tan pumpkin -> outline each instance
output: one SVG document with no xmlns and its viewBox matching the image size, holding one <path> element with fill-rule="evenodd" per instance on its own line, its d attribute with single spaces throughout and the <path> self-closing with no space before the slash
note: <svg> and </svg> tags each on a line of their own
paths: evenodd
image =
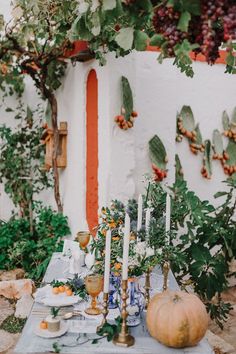
<svg viewBox="0 0 236 354">
<path fill-rule="evenodd" d="M 146 320 L 149 334 L 163 344 L 170 347 L 179 348 L 196 345 L 204 336 L 208 327 L 209 318 L 204 305 L 197 296 L 180 291 L 170 291 L 168 290 L 162 293 L 157 294 L 152 298 L 148 306 Z"/>
</svg>

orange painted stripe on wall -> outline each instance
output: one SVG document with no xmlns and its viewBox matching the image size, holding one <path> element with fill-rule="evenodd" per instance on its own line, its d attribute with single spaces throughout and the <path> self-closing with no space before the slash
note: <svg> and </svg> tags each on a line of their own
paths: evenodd
<svg viewBox="0 0 236 354">
<path fill-rule="evenodd" d="M 226 64 L 226 55 L 227 55 L 226 51 L 221 50 L 220 52 L 220 56 L 216 61 L 217 64 Z M 199 53 L 196 57 L 195 53 L 191 52 L 190 55 L 191 59 L 202 62 L 206 62 L 206 59 L 204 55 L 200 54 Z M 146 50 L 149 51 L 159 52 L 161 50 L 158 47 L 154 46 L 147 46 Z"/>
<path fill-rule="evenodd" d="M 98 83 L 97 76 L 95 70 L 91 70 L 88 75 L 86 92 L 87 96 L 86 109 L 87 118 L 86 127 L 86 190 L 86 214 L 88 226 L 91 233 L 94 234 L 93 228 L 97 225 L 98 221 Z"/>
</svg>

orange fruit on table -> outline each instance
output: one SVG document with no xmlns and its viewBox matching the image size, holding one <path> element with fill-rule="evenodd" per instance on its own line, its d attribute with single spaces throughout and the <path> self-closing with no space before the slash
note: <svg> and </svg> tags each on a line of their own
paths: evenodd
<svg viewBox="0 0 236 354">
<path fill-rule="evenodd" d="M 59 292 L 61 293 L 65 292 L 65 288 L 64 285 L 60 285 L 62 286 L 59 286 Z"/>
<path fill-rule="evenodd" d="M 59 288 L 57 287 L 53 287 L 52 290 L 53 294 L 55 294 L 55 295 L 59 293 Z"/>
<path fill-rule="evenodd" d="M 48 325 L 46 321 L 44 320 L 43 319 L 40 323 L 40 329 L 43 329 L 44 330 L 48 328 Z"/>
<path fill-rule="evenodd" d="M 71 289 L 67 289 L 66 292 L 67 297 L 68 296 L 72 296 L 73 294 L 72 290 Z"/>
<path fill-rule="evenodd" d="M 115 263 L 114 267 L 116 271 L 117 270 L 120 270 L 121 268 L 121 264 L 119 263 Z"/>
<path fill-rule="evenodd" d="M 69 285 L 66 285 L 64 286 L 65 290 L 66 291 L 71 289 Z"/>
</svg>

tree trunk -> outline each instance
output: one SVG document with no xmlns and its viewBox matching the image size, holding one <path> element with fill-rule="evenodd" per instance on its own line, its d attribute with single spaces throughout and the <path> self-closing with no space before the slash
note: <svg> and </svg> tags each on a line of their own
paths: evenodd
<svg viewBox="0 0 236 354">
<path fill-rule="evenodd" d="M 50 104 L 51 106 L 51 117 L 52 121 L 53 137 L 53 148 L 52 159 L 52 163 L 54 182 L 54 195 L 58 210 L 58 212 L 63 212 L 63 207 L 61 201 L 60 192 L 59 179 L 59 175 L 57 165 L 57 157 L 59 149 L 59 133 L 57 121 L 58 110 L 57 105 L 57 100 L 55 96 L 51 91 L 47 96 Z"/>
</svg>

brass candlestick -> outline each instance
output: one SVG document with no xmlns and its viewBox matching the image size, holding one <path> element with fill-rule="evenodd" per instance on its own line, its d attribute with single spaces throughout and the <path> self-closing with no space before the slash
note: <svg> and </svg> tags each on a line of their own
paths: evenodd
<svg viewBox="0 0 236 354">
<path fill-rule="evenodd" d="M 121 328 L 121 332 L 113 337 L 113 342 L 114 344 L 119 346 L 128 347 L 134 345 L 135 341 L 134 337 L 128 333 L 128 327 L 126 321 L 128 314 L 126 308 L 127 304 L 126 303 L 128 297 L 127 292 L 127 280 L 122 280 L 122 296 L 121 294 L 122 302 L 122 306 L 121 315 L 122 321 Z"/>
<path fill-rule="evenodd" d="M 170 268 L 170 263 L 167 261 L 165 261 L 163 265 L 163 270 L 162 268 L 164 278 L 163 283 L 163 291 L 167 290 L 168 286 L 167 287 L 168 275 Z"/>
<path fill-rule="evenodd" d="M 145 284 L 145 309 L 146 311 L 150 300 L 150 287 L 151 289 L 150 280 L 150 269 L 148 269 L 146 273 Z"/>
<path fill-rule="evenodd" d="M 109 293 L 104 293 L 103 296 L 103 308 L 102 312 L 103 316 L 103 319 L 101 323 L 97 328 L 97 332 L 98 331 L 103 327 L 106 322 L 107 324 L 107 320 L 106 318 L 108 314 L 108 303 Z"/>
</svg>

